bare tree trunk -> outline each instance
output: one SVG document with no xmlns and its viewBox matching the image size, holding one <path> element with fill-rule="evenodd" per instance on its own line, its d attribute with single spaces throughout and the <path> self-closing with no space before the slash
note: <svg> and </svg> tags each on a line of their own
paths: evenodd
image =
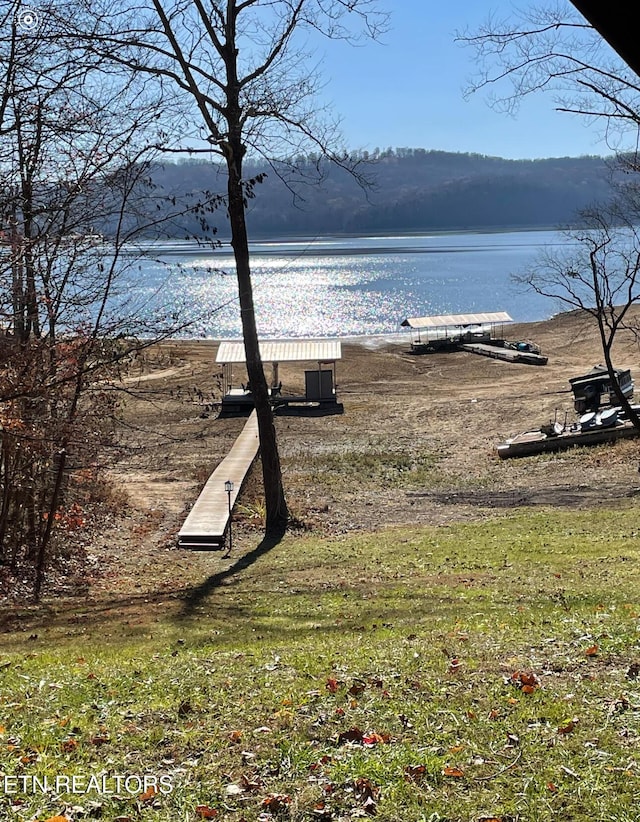
<svg viewBox="0 0 640 822">
<path fill-rule="evenodd" d="M 66 458 L 66 453 L 65 449 L 61 449 L 56 455 L 54 462 L 55 481 L 44 532 L 40 540 L 38 547 L 34 588 L 34 601 L 39 602 L 45 574 L 47 548 L 50 539 L 53 523 L 60 499 Z"/>
<path fill-rule="evenodd" d="M 273 417 L 265 375 L 260 355 L 254 308 L 244 197 L 242 187 L 242 142 L 234 139 L 234 145 L 228 144 L 226 155 L 228 170 L 228 208 L 231 231 L 231 241 L 235 258 L 247 372 L 253 394 L 258 424 L 266 512 L 265 535 L 270 536 L 281 535 L 285 529 L 288 521 L 288 511 L 285 496 Z"/>
</svg>

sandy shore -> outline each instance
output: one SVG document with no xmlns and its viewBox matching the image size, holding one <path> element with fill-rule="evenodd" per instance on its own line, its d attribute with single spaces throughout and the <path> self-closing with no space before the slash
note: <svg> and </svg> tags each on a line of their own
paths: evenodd
<svg viewBox="0 0 640 822">
<path fill-rule="evenodd" d="M 571 313 L 544 322 L 509 327 L 510 339 L 533 339 L 550 359 L 546 367 L 513 364 L 461 352 L 414 356 L 410 351 L 407 336 L 345 340 L 337 377 L 344 414 L 337 416 L 278 415 L 276 424 L 289 503 L 294 516 L 306 527 L 329 533 L 386 527 L 400 523 L 436 523 L 481 516 L 516 505 L 593 505 L 633 495 L 639 482 L 637 441 L 517 460 L 498 460 L 496 446 L 508 437 L 554 419 L 575 418 L 568 380 L 602 361 L 595 328 Z M 214 404 L 220 399 L 219 367 L 215 363 L 216 341 L 167 342 L 143 361 L 140 372 L 128 378 L 129 397 L 124 408 L 127 427 L 121 436 L 125 454 L 112 474 L 128 496 L 133 527 L 142 528 L 149 544 L 172 544 L 185 515 L 212 470 L 223 457 L 244 424 L 242 419 L 218 419 Z M 239 539 L 253 540 L 260 527 L 262 509 L 259 472 L 255 467 L 248 479 L 237 512 Z M 627 337 L 616 346 L 616 365 L 635 369 L 638 361 L 637 345 Z M 280 367 L 281 378 L 289 390 L 302 389 L 303 366 L 289 363 Z"/>
<path fill-rule="evenodd" d="M 275 419 L 288 502 L 296 527 L 333 539 L 351 531 L 374 531 L 405 524 L 445 525 L 457 521 L 508 515 L 516 507 L 542 506 L 552 518 L 555 508 L 633 505 L 640 494 L 640 439 L 520 459 L 500 460 L 496 447 L 507 438 L 555 419 L 576 419 L 569 381 L 603 360 L 595 327 L 573 313 L 539 323 L 510 326 L 509 339 L 533 339 L 548 358 L 547 366 L 512 364 L 463 352 L 417 355 L 410 352 L 409 336 L 344 340 L 337 370 L 338 391 L 345 413 L 326 416 L 279 413 Z M 94 602 L 124 601 L 161 609 L 182 578 L 203 579 L 221 567 L 222 552 L 193 552 L 177 549 L 177 533 L 204 483 L 229 450 L 244 424 L 244 418 L 220 418 L 221 372 L 214 359 L 219 343 L 209 340 L 168 341 L 144 353 L 124 380 L 119 448 L 104 455 L 110 481 L 105 502 L 84 532 L 74 534 L 74 545 L 84 549 L 67 570 L 56 568 L 50 577 L 46 595 L 59 598 L 88 596 Z M 261 541 L 263 508 L 259 462 L 249 474 L 234 512 L 234 557 L 252 549 Z M 617 340 L 614 361 L 618 367 L 629 367 L 638 380 L 638 344 L 629 336 Z M 303 392 L 303 364 L 280 364 L 280 377 L 287 391 Z M 21 594 L 17 579 L 6 590 L 10 598 Z"/>
</svg>

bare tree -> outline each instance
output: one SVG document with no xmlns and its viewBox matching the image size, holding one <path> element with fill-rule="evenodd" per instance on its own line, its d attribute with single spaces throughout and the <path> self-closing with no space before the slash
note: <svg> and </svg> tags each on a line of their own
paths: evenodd
<svg viewBox="0 0 640 822">
<path fill-rule="evenodd" d="M 478 69 L 476 76 L 469 83 L 467 93 L 487 92 L 490 104 L 497 110 L 513 115 L 525 96 L 542 92 L 550 96 L 557 110 L 583 117 L 590 126 L 599 129 L 612 151 L 635 148 L 640 124 L 640 80 L 610 48 L 600 35 L 576 10 L 568 1 L 545 7 L 532 7 L 515 13 L 506 21 L 491 18 L 476 32 L 462 32 L 457 36 L 460 42 L 474 51 Z"/>
<path fill-rule="evenodd" d="M 579 310 L 584 316 L 592 318 L 597 328 L 605 365 L 618 402 L 635 427 L 640 430 L 640 417 L 620 388 L 613 358 L 614 343 L 621 332 L 630 332 L 637 340 L 640 334 L 639 316 L 636 309 L 640 302 L 640 234 L 636 223 L 628 220 L 628 211 L 617 204 L 607 209 L 603 207 L 594 208 L 583 214 L 583 228 L 566 231 L 567 245 L 564 251 L 552 250 L 543 254 L 536 265 L 523 275 L 514 276 L 515 281 L 548 298 L 552 298 L 569 310 Z"/>
<path fill-rule="evenodd" d="M 336 147 L 336 126 L 317 103 L 319 80 L 309 43 L 320 36 L 350 40 L 359 37 L 376 37 L 384 28 L 387 19 L 372 0 L 146 0 L 132 13 L 114 14 L 107 8 L 96 16 L 100 23 L 88 44 L 97 56 L 113 58 L 113 47 L 118 47 L 117 60 L 125 68 L 154 76 L 161 84 L 170 80 L 193 104 L 198 136 L 208 143 L 210 151 L 223 157 L 227 172 L 226 205 L 236 266 L 240 312 L 248 376 L 253 392 L 258 421 L 268 536 L 281 534 L 289 520 L 269 393 L 260 356 L 254 305 L 246 218 L 247 202 L 261 178 L 247 179 L 243 163 L 248 152 L 265 157 L 278 174 L 277 159 L 295 156 L 311 145 L 317 153 L 345 161 Z"/>
<path fill-rule="evenodd" d="M 56 14 L 43 14 L 39 25 L 20 28 L 20 3 L 14 3 L 0 36 L 0 131 L 2 150 L 0 157 L 0 562 L 15 566 L 25 561 L 35 572 L 34 596 L 41 594 L 54 524 L 71 527 L 82 519 L 77 510 L 72 516 L 63 508 L 71 471 L 91 463 L 110 431 L 113 398 L 103 390 L 104 381 L 137 346 L 134 336 L 141 326 L 118 297 L 118 283 L 122 270 L 121 251 L 144 225 L 149 226 L 148 207 L 152 195 L 146 184 L 158 137 L 158 102 L 138 76 L 110 73 L 90 60 L 82 42 L 69 36 L 68 20 L 77 20 L 81 10 L 74 0 L 56 4 Z M 175 332 L 176 324 L 144 329 L 149 336 Z M 97 233 L 107 225 L 111 235 L 105 243 Z"/>
<path fill-rule="evenodd" d="M 475 50 L 480 72 L 467 91 L 489 90 L 491 105 L 507 113 L 514 113 L 525 96 L 535 93 L 551 94 L 558 110 L 586 118 L 586 122 L 599 130 L 617 156 L 611 164 L 612 199 L 608 204 L 595 204 L 575 219 L 581 227 L 568 232 L 571 248 L 579 251 L 564 255 L 549 253 L 530 273 L 514 278 L 542 295 L 554 298 L 569 309 L 578 309 L 593 319 L 597 327 L 605 363 L 619 402 L 635 426 L 640 428 L 640 419 L 620 390 L 612 358 L 612 349 L 618 332 L 624 328 L 638 336 L 637 316 L 632 309 L 640 300 L 640 245 L 637 227 L 640 217 L 637 175 L 640 168 L 637 151 L 640 137 L 640 79 L 614 54 L 598 32 L 575 9 L 583 4 L 558 3 L 552 7 L 527 9 L 507 21 L 489 20 L 478 33 L 463 33 L 458 39 Z"/>
</svg>

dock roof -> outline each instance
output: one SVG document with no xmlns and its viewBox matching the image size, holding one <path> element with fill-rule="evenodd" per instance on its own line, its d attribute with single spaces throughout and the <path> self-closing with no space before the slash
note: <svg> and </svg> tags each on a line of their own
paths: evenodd
<svg viewBox="0 0 640 822">
<path fill-rule="evenodd" d="M 410 327 L 415 329 L 430 328 L 457 327 L 471 325 L 481 325 L 495 323 L 499 323 L 514 322 L 507 312 L 494 312 L 492 313 L 479 313 L 459 314 L 441 315 L 418 318 L 407 318 L 400 324 L 404 327 Z"/>
<path fill-rule="evenodd" d="M 262 340 L 259 344 L 262 362 L 295 362 L 305 361 L 332 362 L 341 359 L 341 341 L 334 339 L 295 340 L 291 339 L 283 340 Z M 216 357 L 216 362 L 221 364 L 234 363 L 242 363 L 246 361 L 243 341 L 221 341 Z"/>
</svg>

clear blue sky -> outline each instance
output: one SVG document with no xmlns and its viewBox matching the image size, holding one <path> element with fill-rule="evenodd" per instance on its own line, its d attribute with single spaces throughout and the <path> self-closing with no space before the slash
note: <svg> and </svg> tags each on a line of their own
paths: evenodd
<svg viewBox="0 0 640 822">
<path fill-rule="evenodd" d="M 455 42 L 455 33 L 468 27 L 473 30 L 492 13 L 501 18 L 510 17 L 512 6 L 510 0 L 395 0 L 380 0 L 392 12 L 391 30 L 384 36 L 384 44 L 373 43 L 357 48 L 333 44 L 326 48 L 324 72 L 328 82 L 325 92 L 342 118 L 342 129 L 349 148 L 421 147 L 427 149 L 477 153 L 510 158 L 536 158 L 611 153 L 600 140 L 597 127 L 573 115 L 555 112 L 551 95 L 539 94 L 524 101 L 516 119 L 489 109 L 486 93 L 478 92 L 468 102 L 463 99 L 463 88 L 474 71 L 474 51 Z"/>
</svg>

